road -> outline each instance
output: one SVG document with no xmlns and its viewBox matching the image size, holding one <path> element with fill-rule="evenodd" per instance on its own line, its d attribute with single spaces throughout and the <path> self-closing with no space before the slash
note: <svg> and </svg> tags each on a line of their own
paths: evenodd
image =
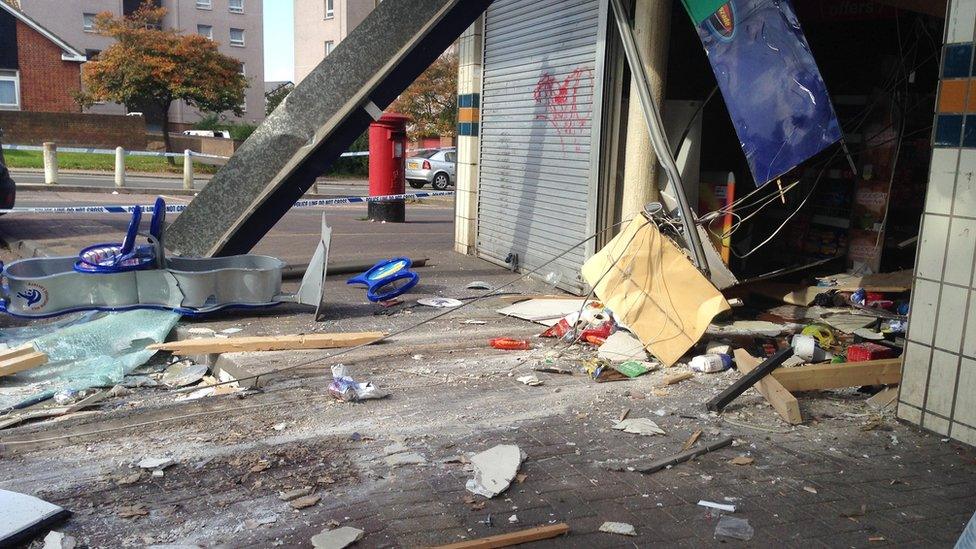
<svg viewBox="0 0 976 549">
<path fill-rule="evenodd" d="M 331 196 L 367 195 L 367 181 L 363 179 L 352 179 L 328 180 L 322 179 L 320 183 L 320 193 Z M 145 175 L 128 175 L 126 179 L 126 187 L 141 189 L 182 189 L 182 179 L 177 177 L 153 176 Z M 59 176 L 59 185 L 105 188 L 114 187 L 114 176 L 110 174 L 101 174 L 97 175 L 61 172 Z M 44 176 L 42 172 L 12 170 L 11 174 L 15 181 L 22 184 L 44 184 Z M 202 189 L 208 182 L 208 178 L 197 178 L 194 186 L 196 190 Z M 419 192 L 407 186 L 407 193 Z M 428 186 L 427 191 L 431 190 Z"/>
<path fill-rule="evenodd" d="M 278 257 L 289 263 L 307 262 L 316 244 L 320 231 L 321 215 L 325 211 L 328 222 L 333 228 L 333 245 L 329 256 L 335 261 L 370 260 L 397 256 L 426 257 L 433 253 L 450 251 L 454 245 L 453 205 L 449 199 L 434 199 L 427 203 L 407 205 L 407 223 L 402 224 L 365 222 L 366 206 L 362 204 L 322 208 L 292 209 L 259 243 L 253 252 Z M 31 240 L 59 255 L 73 255 L 84 246 L 104 242 L 120 242 L 129 221 L 128 214 L 60 214 L 56 215 L 8 214 L 0 217 L 0 231 L 13 240 Z M 24 191 L 18 194 L 17 205 L 22 207 L 39 206 L 105 205 L 107 195 L 103 193 L 84 193 Z M 151 204 L 155 196 L 134 194 L 111 196 L 111 204 Z M 167 197 L 167 203 L 187 203 L 190 197 Z M 148 215 L 143 220 L 143 230 L 148 230 Z M 167 221 L 172 221 L 176 214 L 171 214 Z"/>
</svg>

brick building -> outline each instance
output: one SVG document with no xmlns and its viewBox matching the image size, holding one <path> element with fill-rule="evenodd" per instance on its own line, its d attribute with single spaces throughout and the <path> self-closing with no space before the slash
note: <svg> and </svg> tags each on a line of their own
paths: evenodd
<svg viewBox="0 0 976 549">
<path fill-rule="evenodd" d="M 81 112 L 73 97 L 81 88 L 81 64 L 87 60 L 82 53 L 20 11 L 4 2 L 0 2 L 0 109 L 36 112 Z"/>
</svg>

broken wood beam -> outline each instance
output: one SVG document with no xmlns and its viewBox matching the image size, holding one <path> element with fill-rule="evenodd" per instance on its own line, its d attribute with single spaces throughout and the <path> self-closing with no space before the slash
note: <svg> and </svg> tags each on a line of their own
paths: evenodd
<svg viewBox="0 0 976 549">
<path fill-rule="evenodd" d="M 11 375 L 41 366 L 48 362 L 48 358 L 47 354 L 38 351 L 32 346 L 28 345 L 11 350 L 5 351 L 0 355 L 0 377 Z"/>
<path fill-rule="evenodd" d="M 786 422 L 793 425 L 799 424 L 803 421 L 797 400 L 774 376 L 766 376 L 757 383 L 756 388 L 761 392 L 768 402 L 781 417 Z M 761 364 L 761 359 L 754 357 L 743 349 L 734 349 L 734 356 L 737 368 L 741 373 L 745 374 L 753 370 Z"/>
<path fill-rule="evenodd" d="M 687 461 L 693 458 L 731 445 L 733 441 L 733 437 L 729 436 L 701 447 L 684 451 L 669 457 L 658 460 L 642 466 L 635 467 L 634 470 L 645 474 L 651 474 L 670 466 Z"/>
<path fill-rule="evenodd" d="M 177 355 L 190 355 L 237 352 L 322 349 L 350 347 L 371 343 L 385 336 L 383 332 L 359 332 L 355 333 L 331 333 L 273 336 L 261 336 L 226 338 L 210 338 L 183 340 L 149 345 L 145 349 L 169 351 Z"/>
<path fill-rule="evenodd" d="M 902 358 L 894 358 L 860 362 L 820 364 L 781 369 L 772 375 L 790 392 L 823 390 L 872 385 L 888 385 L 900 383 Z"/>
<path fill-rule="evenodd" d="M 866 403 L 874 409 L 883 410 L 889 407 L 897 399 L 899 391 L 898 386 L 892 386 L 884 389 L 867 399 Z"/>
<path fill-rule="evenodd" d="M 774 370 L 783 364 L 787 359 L 793 355 L 793 351 L 792 347 L 787 347 L 764 361 L 754 369 L 741 377 L 724 391 L 706 403 L 706 408 L 710 411 L 719 412 L 740 395 Z"/>
<path fill-rule="evenodd" d="M 569 526 L 565 523 L 556 524 L 543 526 L 471 540 L 438 546 L 434 549 L 483 549 L 507 547 L 535 541 L 554 538 L 569 533 Z"/>
</svg>

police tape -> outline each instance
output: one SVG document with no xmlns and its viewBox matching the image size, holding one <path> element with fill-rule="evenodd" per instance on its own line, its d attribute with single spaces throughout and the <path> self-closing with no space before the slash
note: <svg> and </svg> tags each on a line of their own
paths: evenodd
<svg viewBox="0 0 976 549">
<path fill-rule="evenodd" d="M 0 209 L 0 214 L 72 214 L 76 213 L 99 214 L 105 213 L 116 214 L 132 213 L 138 208 L 144 213 L 152 213 L 154 209 L 152 205 L 91 205 L 87 206 L 22 207 L 9 209 Z M 311 208 L 329 206 L 393 201 L 445 196 L 453 196 L 455 191 L 434 191 L 403 194 L 377 196 L 329 198 L 321 199 L 305 199 L 297 201 L 292 208 Z M 166 205 L 166 213 L 178 213 L 183 211 L 189 206 L 186 204 Z"/>
</svg>

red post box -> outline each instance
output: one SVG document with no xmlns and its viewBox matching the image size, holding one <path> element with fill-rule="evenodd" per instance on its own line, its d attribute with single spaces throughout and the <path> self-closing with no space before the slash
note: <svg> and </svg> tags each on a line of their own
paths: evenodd
<svg viewBox="0 0 976 549">
<path fill-rule="evenodd" d="M 405 192 L 406 124 L 410 117 L 395 113 L 384 113 L 380 119 L 370 124 L 369 131 L 369 196 L 401 195 Z M 405 202 L 401 199 L 397 200 L 368 203 L 368 218 L 373 221 L 396 222 L 405 222 Z"/>
</svg>

